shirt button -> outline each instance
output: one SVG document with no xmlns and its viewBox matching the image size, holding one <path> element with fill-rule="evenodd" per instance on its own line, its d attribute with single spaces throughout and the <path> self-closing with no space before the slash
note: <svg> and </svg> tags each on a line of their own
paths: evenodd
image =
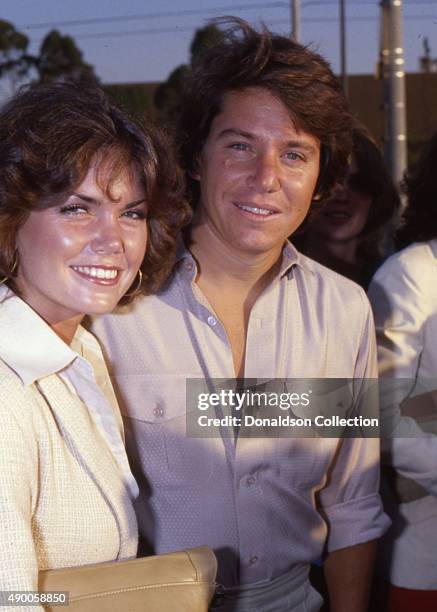
<svg viewBox="0 0 437 612">
<path fill-rule="evenodd" d="M 193 265 L 192 263 L 188 263 L 186 264 L 186 268 L 188 271 L 192 271 L 193 269 Z"/>
<path fill-rule="evenodd" d="M 209 315 L 207 321 L 210 326 L 215 326 L 217 323 L 217 321 L 215 317 L 211 315 Z"/>
<path fill-rule="evenodd" d="M 253 486 L 255 484 L 256 480 L 257 479 L 253 476 L 248 476 L 246 480 L 246 486 L 249 487 Z"/>
<path fill-rule="evenodd" d="M 258 556 L 254 555 L 250 558 L 249 563 L 252 565 L 256 564 L 258 561 Z"/>
<path fill-rule="evenodd" d="M 155 417 L 163 417 L 164 415 L 164 408 L 160 406 L 158 406 L 154 408 L 153 413 Z"/>
</svg>

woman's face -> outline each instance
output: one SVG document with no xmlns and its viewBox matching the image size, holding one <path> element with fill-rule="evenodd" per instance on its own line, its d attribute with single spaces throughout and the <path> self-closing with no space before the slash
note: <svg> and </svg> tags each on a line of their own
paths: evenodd
<svg viewBox="0 0 437 612">
<path fill-rule="evenodd" d="M 51 325 L 76 318 L 81 319 L 84 314 L 98 314 L 111 312 L 132 284 L 145 254 L 147 239 L 147 230 L 145 193 L 138 176 L 132 171 L 128 171 L 111 184 L 110 196 L 102 191 L 97 182 L 96 167 L 92 165 L 83 181 L 67 199 L 48 209 L 32 212 L 17 233 L 16 245 L 19 263 L 16 282 L 25 301 Z"/>
<path fill-rule="evenodd" d="M 345 185 L 337 189 L 326 202 L 321 204 L 319 210 L 314 211 L 309 222 L 309 230 L 329 241 L 336 242 L 348 242 L 359 237 L 366 225 L 372 204 L 372 196 L 354 188 L 354 177 L 358 176 L 359 170 L 353 158 L 346 179 Z"/>
</svg>

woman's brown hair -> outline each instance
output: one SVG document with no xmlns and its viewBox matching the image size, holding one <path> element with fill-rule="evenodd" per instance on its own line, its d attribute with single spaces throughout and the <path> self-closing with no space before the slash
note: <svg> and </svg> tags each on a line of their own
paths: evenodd
<svg viewBox="0 0 437 612">
<path fill-rule="evenodd" d="M 0 277 L 9 277 L 8 284 L 15 291 L 14 278 L 15 243 L 17 232 L 31 211 L 51 207 L 65 200 L 84 179 L 92 163 L 104 164 L 107 181 L 103 188 L 109 193 L 113 181 L 123 172 L 128 170 L 136 173 L 145 189 L 147 199 L 149 236 L 146 254 L 141 267 L 143 274 L 141 293 L 156 292 L 170 272 L 174 261 L 177 235 L 180 229 L 190 218 L 189 208 L 183 197 L 184 185 L 182 175 L 173 157 L 171 145 L 160 132 L 133 119 L 111 102 L 99 87 L 91 83 L 59 82 L 59 83 L 31 85 L 19 91 L 0 111 Z"/>
</svg>

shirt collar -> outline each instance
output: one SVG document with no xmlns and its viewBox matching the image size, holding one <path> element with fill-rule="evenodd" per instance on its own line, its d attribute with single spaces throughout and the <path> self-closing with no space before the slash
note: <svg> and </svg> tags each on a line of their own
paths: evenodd
<svg viewBox="0 0 437 612">
<path fill-rule="evenodd" d="M 24 385 L 29 385 L 37 380 L 61 370 L 67 366 L 78 356 L 50 327 L 32 308 L 5 286 L 0 286 L 0 357 L 21 379 Z"/>
<path fill-rule="evenodd" d="M 311 272 L 311 268 L 308 264 L 308 261 L 292 244 L 288 239 L 284 245 L 282 253 L 282 260 L 278 276 L 280 278 L 287 274 L 291 269 L 295 265 L 303 268 Z M 196 267 L 196 263 L 192 255 L 183 242 L 181 238 L 178 243 L 175 265 L 188 258 Z"/>
<path fill-rule="evenodd" d="M 430 241 L 430 247 L 433 253 L 435 258 L 437 259 L 437 239 L 434 239 Z"/>
</svg>

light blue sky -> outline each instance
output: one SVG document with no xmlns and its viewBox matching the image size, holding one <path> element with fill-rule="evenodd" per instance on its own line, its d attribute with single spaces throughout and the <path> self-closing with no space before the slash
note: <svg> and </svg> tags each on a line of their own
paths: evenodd
<svg viewBox="0 0 437 612">
<path fill-rule="evenodd" d="M 94 65 L 97 73 L 103 82 L 121 82 L 154 81 L 164 79 L 173 68 L 187 60 L 189 44 L 195 29 L 203 25 L 208 18 L 222 14 L 235 14 L 254 23 L 263 20 L 270 28 L 286 34 L 290 29 L 290 1 L 279 2 L 252 0 L 101 0 L 0 0 L 0 18 L 10 21 L 31 38 L 33 52 L 51 26 L 34 27 L 40 24 L 51 24 L 63 33 L 72 35 L 84 53 L 85 60 Z M 378 56 L 379 40 L 379 0 L 346 0 L 348 68 L 350 73 L 374 73 Z M 301 42 L 313 44 L 332 64 L 335 71 L 339 71 L 338 0 L 301 0 Z M 437 56 L 437 0 L 404 0 L 404 35 L 406 66 L 408 71 L 418 71 L 418 58 L 422 53 L 423 37 L 429 37 L 433 56 Z M 60 24 L 72 20 L 98 20 L 90 23 Z"/>
</svg>

